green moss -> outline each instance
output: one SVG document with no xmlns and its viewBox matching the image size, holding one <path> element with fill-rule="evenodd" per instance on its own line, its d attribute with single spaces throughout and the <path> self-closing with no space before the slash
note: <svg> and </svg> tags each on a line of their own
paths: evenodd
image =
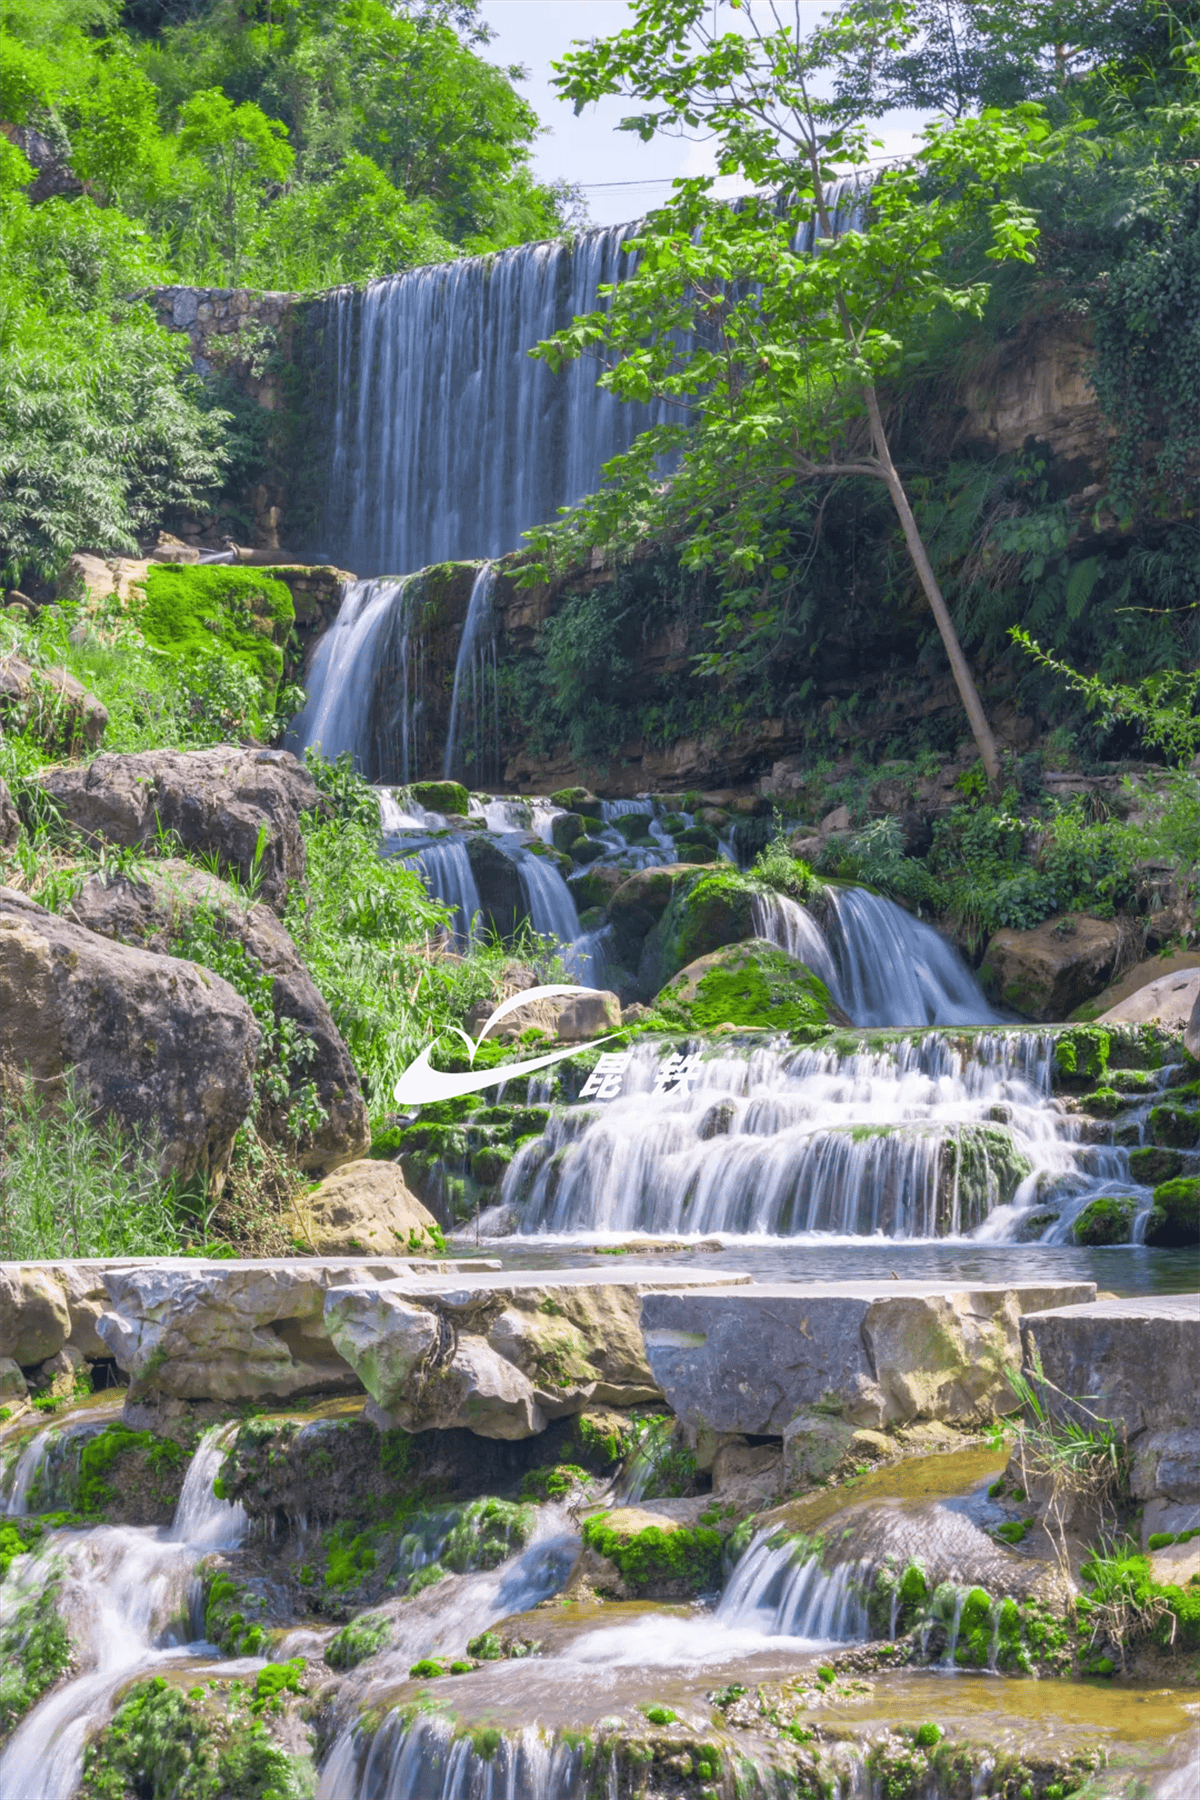
<svg viewBox="0 0 1200 1800">
<path fill-rule="evenodd" d="M 460 1573 L 475 1569 L 493 1568 L 527 1545 L 532 1535 L 535 1519 L 533 1508 L 493 1498 L 485 1498 L 473 1502 L 465 1507 L 445 1542 L 440 1559 L 446 1567 Z"/>
<path fill-rule="evenodd" d="M 107 1478 L 118 1459 L 130 1451 L 143 1451 L 151 1472 L 165 1477 L 181 1469 L 185 1459 L 183 1448 L 174 1439 L 160 1438 L 148 1431 L 134 1431 L 118 1423 L 109 1426 L 85 1442 L 80 1454 L 79 1473 L 75 1491 L 75 1504 L 79 1512 L 88 1515 L 100 1514 L 118 1496 Z"/>
<path fill-rule="evenodd" d="M 1150 1137 L 1155 1145 L 1181 1149 L 1194 1147 L 1200 1135 L 1200 1114 L 1193 1108 L 1165 1104 L 1153 1109 L 1149 1116 Z"/>
<path fill-rule="evenodd" d="M 756 939 L 714 953 L 714 965 L 703 973 L 685 971 L 660 992 L 655 1005 L 666 1017 L 678 1016 L 682 1023 L 705 1030 L 723 1024 L 770 1029 L 809 1036 L 824 1035 L 831 1023 L 832 1001 L 827 989 L 815 974 L 780 950 Z"/>
<path fill-rule="evenodd" d="M 62 1584 L 56 1577 L 6 1610 L 0 1626 L 0 1744 L 4 1741 L 35 1703 L 70 1669 L 71 1638 L 56 1608 Z"/>
<path fill-rule="evenodd" d="M 1100 1088 L 1083 1097 L 1081 1104 L 1085 1111 L 1099 1117 L 1113 1117 L 1128 1103 L 1124 1097 L 1111 1088 Z"/>
<path fill-rule="evenodd" d="M 259 571 L 234 567 L 155 564 L 146 572 L 145 601 L 137 621 L 148 643 L 197 669 L 217 658 L 238 667 L 258 688 L 257 712 L 264 718 L 273 712 L 276 692 L 283 670 L 282 646 L 294 621 L 294 606 L 287 586 Z"/>
<path fill-rule="evenodd" d="M 1146 1224 L 1145 1243 L 1159 1247 L 1184 1247 L 1200 1243 L 1200 1177 L 1179 1177 L 1160 1185 L 1154 1190 L 1153 1202 Z"/>
<path fill-rule="evenodd" d="M 1058 1035 L 1055 1041 L 1054 1053 L 1057 1070 L 1067 1086 L 1082 1083 L 1087 1077 L 1101 1081 L 1107 1072 L 1112 1041 L 1110 1033 L 1102 1028 L 1082 1024 Z"/>
<path fill-rule="evenodd" d="M 386 1616 L 377 1614 L 364 1614 L 353 1621 L 334 1636 L 325 1648 L 324 1659 L 329 1666 L 340 1671 L 347 1671 L 376 1653 L 392 1641 L 393 1629 L 391 1622 Z"/>
<path fill-rule="evenodd" d="M 262 1623 L 246 1614 L 262 1614 L 265 1605 L 260 1596 L 226 1571 L 202 1569 L 203 1595 L 205 1610 L 205 1635 L 208 1641 L 217 1645 L 225 1655 L 237 1656 L 258 1654 L 263 1647 L 265 1639 Z"/>
<path fill-rule="evenodd" d="M 425 781 L 414 783 L 408 790 L 414 800 L 424 809 L 448 816 L 466 817 L 469 812 L 469 792 L 462 784 L 447 780 L 443 781 Z"/>
<path fill-rule="evenodd" d="M 1133 1198 L 1108 1196 L 1093 1201 L 1076 1217 L 1072 1229 L 1075 1240 L 1078 1244 L 1090 1247 L 1130 1243 L 1138 1205 Z"/>
<path fill-rule="evenodd" d="M 1032 1522 L 1028 1519 L 1019 1519 L 1006 1521 L 996 1528 L 994 1535 L 1006 1542 L 1013 1545 L 1021 1542 L 1028 1533 Z"/>
<path fill-rule="evenodd" d="M 753 903 L 757 889 L 736 871 L 723 870 L 701 876 L 676 889 L 659 925 L 663 977 L 668 977 L 704 955 L 753 936 Z"/>
<path fill-rule="evenodd" d="M 1170 1180 L 1182 1172 L 1183 1161 L 1179 1151 L 1155 1146 L 1144 1146 L 1130 1151 L 1129 1161 L 1132 1178 L 1141 1185 L 1154 1186 Z"/>
<path fill-rule="evenodd" d="M 470 1656 L 480 1661 L 501 1660 L 504 1655 L 504 1648 L 497 1634 L 492 1631 L 485 1631 L 468 1642 L 467 1650 Z"/>
<path fill-rule="evenodd" d="M 631 1535 L 612 1528 L 608 1522 L 611 1515 L 605 1513 L 586 1520 L 583 1530 L 584 1545 L 611 1561 L 635 1596 L 665 1588 L 697 1594 L 720 1586 L 723 1562 L 723 1544 L 719 1533 L 701 1526 L 666 1531 L 653 1525 Z"/>
<path fill-rule="evenodd" d="M 299 1800 L 300 1789 L 291 1759 L 274 1743 L 254 1712 L 253 1700 L 244 1713 L 238 1703 L 241 1691 L 231 1689 L 229 1712 L 219 1717 L 207 1711 L 205 1688 L 186 1695 L 159 1676 L 133 1685 L 110 1722 L 101 1729 L 85 1754 L 80 1800 L 229 1800 Z"/>
</svg>

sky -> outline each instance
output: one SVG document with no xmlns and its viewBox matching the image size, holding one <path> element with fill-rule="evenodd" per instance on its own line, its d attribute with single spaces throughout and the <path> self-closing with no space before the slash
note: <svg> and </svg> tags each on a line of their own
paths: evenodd
<svg viewBox="0 0 1200 1800">
<path fill-rule="evenodd" d="M 633 108 L 617 98 L 589 106 L 579 119 L 551 87 L 551 61 L 563 55 L 573 39 L 606 36 L 627 26 L 633 10 L 626 0 L 483 0 L 482 15 L 497 34 L 482 54 L 496 64 L 521 63 L 529 70 L 529 79 L 516 85 L 552 132 L 535 146 L 534 169 L 542 179 L 562 178 L 582 185 L 592 224 L 613 224 L 635 219 L 645 208 L 668 197 L 672 178 L 712 172 L 715 165 L 710 144 L 663 137 L 646 142 L 617 128 L 621 117 Z M 900 155 L 912 144 L 917 115 L 896 114 L 880 125 L 886 154 Z M 801 0 L 815 25 L 832 0 Z M 734 194 L 739 183 L 729 179 L 718 186 L 718 193 Z"/>
</svg>

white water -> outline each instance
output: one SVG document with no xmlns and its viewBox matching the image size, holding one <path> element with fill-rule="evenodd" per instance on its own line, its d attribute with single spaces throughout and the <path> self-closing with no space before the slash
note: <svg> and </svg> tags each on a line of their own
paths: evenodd
<svg viewBox="0 0 1200 1800">
<path fill-rule="evenodd" d="M 425 268 L 329 294 L 317 322 L 326 350 L 325 376 L 332 415 L 329 483 L 319 535 L 321 555 L 361 572 L 416 569 L 449 559 L 494 558 L 520 545 L 522 533 L 598 487 L 603 463 L 626 447 L 656 416 L 648 406 L 624 405 L 596 385 L 596 366 L 586 357 L 557 375 L 527 354 L 532 346 L 597 306 L 599 285 L 619 279 L 626 261 L 620 247 L 634 227 L 616 227 Z"/>
<path fill-rule="evenodd" d="M 889 1049 L 850 1055 L 766 1045 L 751 1050 L 719 1049 L 697 1065 L 691 1091 L 654 1092 L 664 1048 L 642 1043 L 632 1055 L 619 1099 L 553 1113 L 543 1138 L 520 1150 L 505 1175 L 500 1205 L 516 1208 L 521 1233 L 798 1236 L 810 1233 L 907 1238 L 978 1235 L 996 1240 L 1013 1238 L 1027 1213 L 1045 1204 L 1048 1185 L 1069 1190 L 1068 1216 L 1104 1192 L 1129 1193 L 1145 1208 L 1151 1194 L 1130 1180 L 1127 1149 L 1079 1143 L 1078 1122 L 1049 1095 L 1050 1037 L 1030 1032 L 977 1036 L 964 1052 L 944 1036 L 902 1041 Z M 988 1161 L 974 1196 L 960 1179 L 939 1181 L 939 1165 L 964 1130 L 1003 1121 L 1032 1170 L 1003 1208 L 998 1177 Z M 977 1136 L 964 1140 L 986 1160 L 989 1143 Z"/>
<path fill-rule="evenodd" d="M 80 1673 L 47 1695 L 21 1723 L 0 1755 L 0 1792 L 5 1800 L 68 1800 L 78 1781 L 86 1742 L 109 1715 L 116 1691 L 136 1675 L 151 1675 L 166 1662 L 187 1656 L 187 1589 L 195 1562 L 216 1549 L 236 1546 L 247 1526 L 243 1510 L 217 1499 L 211 1491 L 232 1426 L 215 1427 L 201 1441 L 189 1467 L 172 1526 L 167 1530 L 126 1526 L 55 1532 L 39 1554 L 16 1559 L 0 1592 L 0 1605 L 6 1610 L 45 1583 L 47 1558 L 61 1558 L 65 1566 L 61 1606 L 71 1632 Z"/>
<path fill-rule="evenodd" d="M 460 772 L 459 739 L 461 732 L 461 714 L 470 686 L 470 710 L 474 754 L 464 759 L 480 773 L 499 762 L 499 711 L 495 636 L 490 604 L 495 585 L 495 573 L 492 563 L 484 563 L 475 577 L 457 653 L 443 764 L 443 777 L 448 779 Z"/>
<path fill-rule="evenodd" d="M 349 751 L 361 773 L 374 775 L 379 758 L 370 740 L 373 700 L 381 659 L 381 639 L 398 611 L 403 614 L 407 578 L 355 581 L 346 585 L 335 621 L 317 643 L 307 677 L 307 702 L 291 723 L 285 742 L 297 754 L 314 745 L 331 761 Z M 402 747 L 401 766 L 394 771 L 401 781 L 409 780 L 408 753 L 411 711 L 419 696 L 411 691 L 407 638 L 402 625 L 405 652 L 401 657 L 399 691 L 394 697 L 402 723 L 396 739 Z"/>
<path fill-rule="evenodd" d="M 795 1544 L 771 1545 L 772 1531 L 760 1533 L 742 1556 L 725 1588 L 715 1615 L 717 1622 L 729 1628 L 753 1631 L 758 1636 L 796 1638 L 819 1642 L 848 1642 L 865 1640 L 870 1634 L 867 1610 L 858 1590 L 870 1570 L 867 1562 L 842 1563 L 826 1574 L 817 1556 L 799 1556 Z"/>
</svg>

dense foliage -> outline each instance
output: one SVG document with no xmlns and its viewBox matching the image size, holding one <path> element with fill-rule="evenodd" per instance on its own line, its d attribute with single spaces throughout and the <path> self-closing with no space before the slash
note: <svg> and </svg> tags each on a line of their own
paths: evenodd
<svg viewBox="0 0 1200 1800">
<path fill-rule="evenodd" d="M 537 184 L 528 167 L 538 120 L 504 70 L 486 60 L 487 33 L 472 5 L 404 5 L 375 0 L 307 0 L 266 8 L 250 0 L 198 0 L 196 5 L 119 4 L 117 0 L 5 0 L 0 41 L 0 259 L 6 275 L 0 315 L 0 581 L 55 574 L 74 548 L 128 553 L 175 508 L 201 505 L 237 467 L 244 451 L 218 382 L 202 383 L 190 370 L 186 340 L 161 330 L 142 295 L 154 285 L 183 282 L 310 289 L 550 235 L 561 230 L 574 203 L 565 190 Z"/>
</svg>

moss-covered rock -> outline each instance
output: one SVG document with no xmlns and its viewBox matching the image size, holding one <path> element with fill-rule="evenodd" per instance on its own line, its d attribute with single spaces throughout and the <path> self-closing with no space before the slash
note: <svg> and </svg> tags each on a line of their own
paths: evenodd
<svg viewBox="0 0 1200 1800">
<path fill-rule="evenodd" d="M 324 1660 L 332 1668 L 341 1672 L 350 1670 L 389 1644 L 393 1637 L 393 1624 L 384 1614 L 362 1614 L 337 1633 L 325 1647 Z"/>
<path fill-rule="evenodd" d="M 44 1584 L 8 1603 L 0 1627 L 0 1745 L 5 1741 L 24 1716 L 70 1668 L 72 1652 L 70 1636 L 57 1608 L 62 1583 L 49 1568 Z"/>
<path fill-rule="evenodd" d="M 1146 1224 L 1145 1243 L 1159 1247 L 1183 1247 L 1200 1243 L 1200 1177 L 1179 1177 L 1160 1185 L 1155 1189 L 1152 1206 Z"/>
<path fill-rule="evenodd" d="M 686 1598 L 719 1588 L 722 1578 L 724 1544 L 720 1532 L 704 1526 L 687 1527 L 661 1515 L 653 1515 L 633 1506 L 595 1515 L 583 1524 L 584 1548 L 614 1568 L 626 1593 L 635 1598 Z M 600 1571 L 596 1584 L 604 1591 L 604 1572 Z"/>
<path fill-rule="evenodd" d="M 1183 1159 L 1178 1151 L 1156 1146 L 1144 1146 L 1130 1151 L 1130 1171 L 1133 1179 L 1141 1185 L 1154 1186 L 1169 1181 L 1180 1174 L 1183 1168 Z"/>
<path fill-rule="evenodd" d="M 1133 1225 L 1138 1209 L 1136 1200 L 1128 1197 L 1104 1196 L 1092 1202 L 1076 1217 L 1072 1229 L 1077 1244 L 1090 1247 L 1129 1243 L 1132 1238 Z"/>
<path fill-rule="evenodd" d="M 293 1758 L 273 1740 L 261 1714 L 282 1710 L 281 1697 L 299 1686 L 299 1665 L 286 1664 L 263 1670 L 253 1685 L 233 1684 L 220 1698 L 201 1686 L 186 1693 L 159 1676 L 133 1684 L 111 1720 L 102 1727 L 85 1753 L 83 1778 L 78 1792 L 82 1800 L 119 1800 L 134 1794 L 141 1800 L 261 1800 L 293 1800 L 302 1790 Z"/>
<path fill-rule="evenodd" d="M 450 817 L 467 817 L 469 812 L 469 793 L 465 786 L 455 781 L 445 780 L 441 781 L 422 781 L 412 784 L 409 791 L 413 799 L 423 808 Z"/>
<path fill-rule="evenodd" d="M 940 1235 L 972 1231 L 996 1208 L 1011 1204 L 1021 1183 L 1032 1173 L 1032 1164 L 1017 1147 L 1010 1128 L 995 1122 L 961 1126 L 940 1143 L 938 1158 L 937 1226 Z"/>
<path fill-rule="evenodd" d="M 1200 1139 L 1200 1112 L 1193 1106 L 1178 1104 L 1165 1104 L 1152 1109 L 1149 1118 L 1149 1132 L 1154 1145 L 1172 1148 L 1187 1149 L 1194 1147 Z"/>
<path fill-rule="evenodd" d="M 666 984 L 656 999 L 657 1011 L 680 1025 L 702 1029 L 731 1025 L 784 1031 L 807 1038 L 821 1036 L 834 1025 L 848 1023 L 821 980 L 806 966 L 764 940 L 752 939 L 730 945 L 697 959 Z"/>
<path fill-rule="evenodd" d="M 757 889 L 736 871 L 725 868 L 719 871 L 698 876 L 680 887 L 673 895 L 657 928 L 655 951 L 657 986 L 695 961 L 729 945 L 751 938 L 754 934 L 753 905 Z"/>
</svg>

